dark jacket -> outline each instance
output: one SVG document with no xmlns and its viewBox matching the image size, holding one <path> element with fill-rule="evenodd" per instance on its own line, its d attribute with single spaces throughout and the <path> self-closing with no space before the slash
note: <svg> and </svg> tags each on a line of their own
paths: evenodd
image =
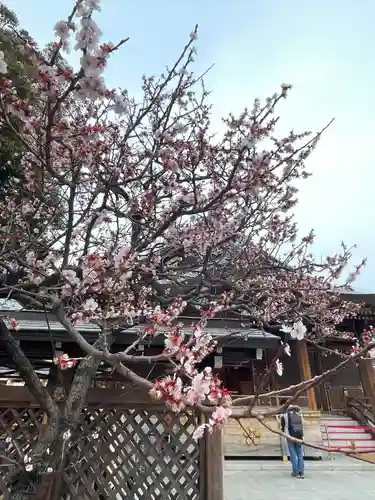
<svg viewBox="0 0 375 500">
<path fill-rule="evenodd" d="M 291 411 L 295 411 L 299 413 L 302 411 L 298 405 L 290 405 L 287 409 L 285 413 L 282 415 L 280 420 L 281 428 L 282 432 L 289 435 L 288 415 L 289 412 Z"/>
</svg>

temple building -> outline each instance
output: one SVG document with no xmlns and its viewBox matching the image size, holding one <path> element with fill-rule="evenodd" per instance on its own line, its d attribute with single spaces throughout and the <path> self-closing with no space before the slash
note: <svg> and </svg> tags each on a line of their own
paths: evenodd
<svg viewBox="0 0 375 500">
<path fill-rule="evenodd" d="M 320 348 L 307 340 L 290 340 L 291 356 L 282 356 L 283 374 L 279 376 L 273 371 L 265 378 L 271 364 L 276 358 L 285 335 L 279 328 L 266 332 L 245 325 L 238 320 L 227 318 L 209 319 L 207 328 L 218 344 L 216 352 L 204 362 L 217 372 L 234 398 L 258 393 L 262 379 L 262 393 L 285 389 L 322 373 L 336 366 L 343 359 L 339 352 L 351 350 L 353 339 L 345 335 L 327 340 Z M 53 363 L 53 356 L 66 353 L 71 357 L 80 357 L 82 352 L 53 315 L 38 311 L 26 311 L 9 301 L 0 308 L 0 316 L 12 316 L 18 321 L 19 327 L 14 336 L 40 376 L 46 384 L 53 383 L 56 369 Z M 323 414 L 345 412 L 346 396 L 370 396 L 371 389 L 355 362 L 350 362 L 345 368 L 318 387 L 312 389 L 298 399 L 297 403 L 302 408 L 306 425 L 306 440 L 315 443 L 322 443 L 320 418 Z M 224 429 L 224 450 L 226 457 L 265 457 L 282 455 L 282 440 L 253 419 L 243 418 L 239 422 L 234 417 Z M 357 318 L 345 320 L 338 328 L 358 336 L 366 325 L 375 324 L 375 295 L 351 295 L 343 298 L 355 301 L 365 302 L 366 306 Z M 21 383 L 19 375 L 4 351 L 0 351 L 0 383 L 4 385 L 15 385 Z M 117 331 L 112 348 L 114 352 L 123 350 L 137 339 L 141 325 Z M 113 372 L 112 368 L 103 363 L 93 384 L 109 383 L 120 387 L 123 380 Z M 159 336 L 138 346 L 138 354 L 150 355 L 160 353 L 163 348 L 163 337 Z M 257 406 L 275 407 L 280 405 L 280 400 L 294 393 L 290 391 L 283 395 L 259 399 Z M 98 326 L 87 324 L 78 328 L 87 341 L 94 342 L 98 333 Z M 154 367 L 150 378 L 160 377 L 169 367 L 160 362 Z M 147 376 L 151 368 L 145 363 L 133 367 L 140 375 Z M 179 319 L 186 324 L 185 334 L 189 335 L 189 327 L 196 317 L 187 315 Z M 278 419 L 272 416 L 268 424 L 278 429 Z M 309 449 L 306 453 L 312 456 L 322 456 L 320 451 Z"/>
</svg>

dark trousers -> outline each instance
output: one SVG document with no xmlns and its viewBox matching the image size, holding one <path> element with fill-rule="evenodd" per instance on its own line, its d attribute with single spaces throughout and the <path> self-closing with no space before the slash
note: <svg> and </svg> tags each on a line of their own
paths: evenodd
<svg viewBox="0 0 375 500">
<path fill-rule="evenodd" d="M 303 474 L 304 472 L 304 466 L 303 449 L 302 445 L 297 443 L 291 442 L 288 441 L 288 447 L 290 456 L 290 460 L 292 465 L 292 470 L 294 474 Z"/>
</svg>

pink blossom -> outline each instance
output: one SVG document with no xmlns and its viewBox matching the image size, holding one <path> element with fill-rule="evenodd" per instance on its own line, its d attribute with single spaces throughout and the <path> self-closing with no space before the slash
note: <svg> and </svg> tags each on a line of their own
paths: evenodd
<svg viewBox="0 0 375 500">
<path fill-rule="evenodd" d="M 190 33 L 190 39 L 194 41 L 198 39 L 198 33 L 196 28 L 195 30 Z"/>
<path fill-rule="evenodd" d="M 81 16 L 85 17 L 91 15 L 93 10 L 95 10 L 99 11 L 100 9 L 100 0 L 81 0 L 78 8 L 77 15 L 81 17 Z"/>
<path fill-rule="evenodd" d="M 203 437 L 206 430 L 210 433 L 212 433 L 215 427 L 219 425 L 223 425 L 227 423 L 228 420 L 232 413 L 231 408 L 221 407 L 217 407 L 214 412 L 213 412 L 208 424 L 202 424 L 196 428 L 194 432 L 192 437 L 197 441 Z"/>
<path fill-rule="evenodd" d="M 84 99 L 86 98 L 94 101 L 103 97 L 105 93 L 105 87 L 104 80 L 96 74 L 92 76 L 87 76 L 83 78 L 79 82 L 79 86 L 77 89 L 77 95 Z"/>
<path fill-rule="evenodd" d="M 63 270 L 62 273 L 61 273 L 64 278 L 70 285 L 74 286 L 80 283 L 80 280 L 79 280 L 75 271 L 70 269 L 66 269 L 68 270 Z"/>
<path fill-rule="evenodd" d="M 211 429 L 211 427 L 207 424 L 202 424 L 195 429 L 192 436 L 194 440 L 198 441 L 200 439 L 203 437 L 206 429 Z"/>
<path fill-rule="evenodd" d="M 77 358 L 71 358 L 66 354 L 61 354 L 63 355 L 59 356 L 54 359 L 54 363 L 62 370 L 64 370 L 72 368 L 78 363 L 79 359 Z"/>
<path fill-rule="evenodd" d="M 165 341 L 165 347 L 167 350 L 174 351 L 178 351 L 180 347 L 184 340 L 184 334 L 183 336 L 180 332 L 176 332 L 170 334 L 166 336 Z"/>
<path fill-rule="evenodd" d="M 69 38 L 70 32 L 70 28 L 67 22 L 63 21 L 60 21 L 56 23 L 55 28 L 55 35 L 59 38 L 66 40 Z"/>
<path fill-rule="evenodd" d="M 19 325 L 18 321 L 14 318 L 9 318 L 7 322 L 7 325 L 9 329 L 14 330 L 19 330 Z"/>
<path fill-rule="evenodd" d="M 225 424 L 232 413 L 232 410 L 229 408 L 221 407 L 217 407 L 215 411 L 214 411 L 210 420 L 210 425 L 212 426 Z"/>
<path fill-rule="evenodd" d="M 100 43 L 102 33 L 94 18 L 100 7 L 99 0 L 79 0 L 72 22 L 59 21 L 54 28 L 58 38 L 43 51 L 29 41 L 21 48 L 35 60 L 36 71 L 28 74 L 30 92 L 24 97 L 7 77 L 0 78 L 1 120 L 3 127 L 15 122 L 23 151 L 15 160 L 23 179 L 11 178 L 9 190 L 0 199 L 2 221 L 0 225 L 3 271 L 16 278 L 14 288 L 29 293 L 34 306 L 57 310 L 75 325 L 93 321 L 123 327 L 142 321 L 139 338 L 146 343 L 161 334 L 165 350 L 147 360 L 169 359 L 170 371 L 152 383 L 150 394 L 175 412 L 207 404 L 217 407 L 208 422 L 193 434 L 197 438 L 228 421 L 233 401 L 214 370 L 200 368 L 205 359 L 217 349 L 217 341 L 210 324 L 215 317 L 225 331 L 227 319 L 235 313 L 246 328 L 286 323 L 282 330 L 294 340 L 342 335 L 335 328 L 345 317 L 357 315 L 359 306 L 340 300 L 337 282 L 352 255 L 346 245 L 322 261 L 313 258 L 314 232 L 300 236 L 294 217 L 300 181 L 309 176 L 306 162 L 320 135 L 313 138 L 306 133 L 277 133 L 276 107 L 281 98 L 286 98 L 291 86 L 283 84 L 279 92 L 223 119 L 222 131 L 212 138 L 210 108 L 204 88 L 201 92 L 191 68 L 197 31 L 191 32 L 188 47 L 171 74 L 143 78 L 141 91 L 132 96 L 127 89 L 108 89 L 103 75 L 108 61 L 122 44 Z M 60 52 L 69 49 L 69 31 L 74 31 L 80 67 L 74 68 L 64 62 Z M 367 329 L 353 349 L 355 353 L 374 340 L 374 330 Z M 63 369 L 72 368 L 79 361 L 64 354 L 54 361 Z M 352 269 L 342 286 L 349 286 L 365 265 L 365 259 Z M 0 51 L 0 74 L 8 72 L 4 56 Z M 195 317 L 188 326 L 180 321 L 181 315 Z M 284 369 L 279 359 L 274 366 L 280 377 Z M 9 293 L 9 285 L 0 286 L 3 295 Z M 131 357 L 144 356 L 134 347 Z M 289 344 L 283 344 L 285 355 L 290 355 Z M 313 326 L 308 332 L 304 320 Z"/>
<path fill-rule="evenodd" d="M 104 62 L 102 58 L 99 58 L 89 53 L 82 56 L 81 61 L 81 66 L 84 72 L 87 77 L 97 77 L 103 72 L 104 66 Z"/>
<path fill-rule="evenodd" d="M 124 247 L 119 248 L 115 256 L 114 261 L 115 266 L 117 270 L 118 270 L 128 262 L 130 257 L 131 248 L 127 246 L 122 246 Z"/>
</svg>

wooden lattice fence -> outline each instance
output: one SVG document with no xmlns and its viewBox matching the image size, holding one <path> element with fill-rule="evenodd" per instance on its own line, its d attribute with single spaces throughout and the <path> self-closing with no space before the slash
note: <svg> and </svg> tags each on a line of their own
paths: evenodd
<svg viewBox="0 0 375 500">
<path fill-rule="evenodd" d="M 89 405 L 82 414 L 77 434 L 72 438 L 68 451 L 67 465 L 64 471 L 61 500 L 130 500 L 204 500 L 211 498 L 207 491 L 210 474 L 207 470 L 208 456 L 212 447 L 207 446 L 207 439 L 197 443 L 193 440 L 192 435 L 200 417 L 191 412 L 176 417 L 157 406 L 133 408 L 125 406 L 109 408 Z M 4 500 L 8 498 L 10 485 L 9 478 L 18 469 L 19 477 L 26 476 L 22 459 L 37 439 L 40 427 L 43 423 L 43 412 L 33 405 L 17 404 L 13 403 L 0 409 L 0 440 L 2 447 L 0 491 Z M 30 493 L 32 497 L 34 485 L 30 485 Z"/>
</svg>

